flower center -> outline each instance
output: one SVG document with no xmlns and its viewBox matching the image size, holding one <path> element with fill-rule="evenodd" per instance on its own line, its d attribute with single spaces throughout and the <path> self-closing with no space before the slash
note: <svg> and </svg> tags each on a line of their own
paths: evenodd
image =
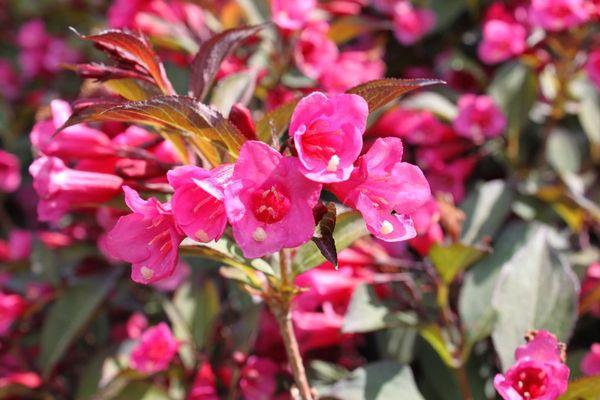
<svg viewBox="0 0 600 400">
<path fill-rule="evenodd" d="M 318 119 L 306 127 L 306 131 L 302 137 L 301 144 L 304 152 L 308 157 L 322 160 L 329 162 L 333 157 L 337 157 L 336 153 L 338 152 L 342 144 L 343 138 L 341 130 L 332 130 L 330 127 L 328 122 L 321 119 Z"/>
<path fill-rule="evenodd" d="M 527 368 L 520 371 L 512 385 L 515 390 L 525 399 L 535 399 L 545 394 L 547 389 L 547 374 L 539 368 Z"/>
<path fill-rule="evenodd" d="M 288 212 L 290 207 L 290 201 L 286 193 L 282 191 L 278 185 L 272 185 L 267 189 L 258 190 L 254 193 L 252 201 L 252 210 L 257 220 L 269 224 L 275 223 L 283 219 Z"/>
</svg>

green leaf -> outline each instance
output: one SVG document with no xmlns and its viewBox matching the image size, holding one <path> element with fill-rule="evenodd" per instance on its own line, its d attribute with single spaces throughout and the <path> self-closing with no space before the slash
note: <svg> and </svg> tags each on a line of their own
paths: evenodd
<svg viewBox="0 0 600 400">
<path fill-rule="evenodd" d="M 416 325 L 418 321 L 415 315 L 402 312 L 395 312 L 391 310 L 379 300 L 373 288 L 370 284 L 361 284 L 355 289 L 350 301 L 344 320 L 342 331 L 346 333 L 361 333 L 379 330 L 393 326 L 404 325 L 412 326 Z"/>
<path fill-rule="evenodd" d="M 551 245 L 553 231 L 549 227 L 540 224 L 535 226 L 533 232 L 515 254 L 510 263 L 506 264 L 500 276 L 492 297 L 492 304 L 498 316 L 492 334 L 492 338 L 504 369 L 508 368 L 515 361 L 513 356 L 515 348 L 522 344 L 524 335 L 531 330 L 545 329 L 553 333 L 563 342 L 567 342 L 577 317 L 578 295 L 578 280 L 565 261 Z"/>
<path fill-rule="evenodd" d="M 406 93 L 422 87 L 446 83 L 435 79 L 396 79 L 388 78 L 384 79 L 370 81 L 347 90 L 346 93 L 361 95 L 367 102 L 369 106 L 369 113 L 373 112 Z"/>
<path fill-rule="evenodd" d="M 479 242 L 486 237 L 492 238 L 495 234 L 511 211 L 512 201 L 514 197 L 514 192 L 504 180 L 493 180 L 478 184 L 461 205 L 466 217 L 463 227 L 462 236 L 462 242 L 468 244 L 474 244 Z"/>
<path fill-rule="evenodd" d="M 432 247 L 429 253 L 429 257 L 434 265 L 443 282 L 448 285 L 462 272 L 485 255 L 487 250 L 482 248 L 465 245 L 461 243 L 455 243 L 445 246 L 437 244 Z"/>
<path fill-rule="evenodd" d="M 600 376 L 591 376 L 589 377 L 583 378 L 570 382 L 567 390 L 558 400 L 600 400 Z"/>
<path fill-rule="evenodd" d="M 420 334 L 431 346 L 448 367 L 455 368 L 457 363 L 457 361 L 452 354 L 455 349 L 451 343 L 447 339 L 439 326 L 435 324 L 430 324 L 419 329 Z"/>
<path fill-rule="evenodd" d="M 458 109 L 456 105 L 441 94 L 434 92 L 421 92 L 410 96 L 401 102 L 401 106 L 404 108 L 423 110 L 427 110 L 448 121 L 452 121 L 458 114 Z"/>
<path fill-rule="evenodd" d="M 424 400 L 415 383 L 413 374 L 409 366 L 404 365 L 389 361 L 383 361 L 372 363 L 354 370 L 348 377 L 343 379 L 328 387 L 318 388 L 318 391 L 321 398 L 333 397 L 338 399 L 351 400 Z"/>
<path fill-rule="evenodd" d="M 509 225 L 504 229 L 495 242 L 492 254 L 484 258 L 471 267 L 466 273 L 459 297 L 459 314 L 463 325 L 465 329 L 468 343 L 473 343 L 490 335 L 492 331 L 495 318 L 495 313 L 490 302 L 498 277 L 504 265 L 511 263 L 517 249 L 527 240 L 527 236 L 530 231 L 525 223 L 515 223 Z"/>
<path fill-rule="evenodd" d="M 268 143 L 272 142 L 272 137 L 279 138 L 285 131 L 288 127 L 292 115 L 300 99 L 296 99 L 285 103 L 264 115 L 256 124 L 257 137 L 262 141 Z"/>
<path fill-rule="evenodd" d="M 335 230 L 333 236 L 336 246 L 338 252 L 348 247 L 356 240 L 368 234 L 364 221 L 360 213 L 353 211 L 349 211 L 338 215 Z M 326 261 L 314 242 L 308 242 L 299 249 L 294 258 L 294 271 L 296 274 L 304 272 L 317 266 Z"/>
<path fill-rule="evenodd" d="M 136 381 L 128 384 L 113 400 L 133 400 L 131 399 L 140 400 L 170 400 L 168 393 L 156 385 L 149 382 Z"/>
<path fill-rule="evenodd" d="M 43 375 L 47 377 L 68 348 L 81 332 L 92 317 L 94 313 L 113 285 L 120 271 L 115 271 L 110 274 L 100 277 L 94 277 L 78 283 L 66 289 L 50 309 L 42 327 L 41 348 L 41 354 L 39 360 Z"/>
<path fill-rule="evenodd" d="M 250 70 L 246 70 L 226 76 L 218 82 L 212 92 L 210 104 L 225 116 L 229 115 L 230 110 L 233 105 L 237 103 L 247 104 L 252 98 L 256 85 L 256 71 Z"/>
<path fill-rule="evenodd" d="M 437 32 L 445 30 L 452 25 L 452 24 L 466 9 L 467 2 L 463 0 L 431 0 L 428 4 L 432 10 L 436 13 L 436 23 L 434 27 L 434 32 Z"/>
<path fill-rule="evenodd" d="M 582 155 L 577 143 L 577 138 L 574 132 L 570 132 L 564 129 L 556 128 L 551 131 L 548 137 L 546 145 L 546 161 L 560 173 L 575 173 L 580 170 L 582 161 Z"/>
</svg>

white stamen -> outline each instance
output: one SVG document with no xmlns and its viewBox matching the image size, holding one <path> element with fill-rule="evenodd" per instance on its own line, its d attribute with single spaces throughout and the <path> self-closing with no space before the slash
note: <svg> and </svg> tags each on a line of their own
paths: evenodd
<svg viewBox="0 0 600 400">
<path fill-rule="evenodd" d="M 393 226 L 389 221 L 385 220 L 382 224 L 381 228 L 380 229 L 380 233 L 386 235 L 391 233 L 394 231 L 394 227 Z"/>
<path fill-rule="evenodd" d="M 338 167 L 340 163 L 340 158 L 336 155 L 334 154 L 330 159 L 327 165 L 327 168 L 326 168 L 328 172 L 333 172 L 337 171 Z"/>
<path fill-rule="evenodd" d="M 149 280 L 154 276 L 154 271 L 149 268 L 145 266 L 143 266 L 140 268 L 140 272 L 144 279 Z"/>
<path fill-rule="evenodd" d="M 210 241 L 210 239 L 208 235 L 204 230 L 200 229 L 195 234 L 196 238 L 201 242 L 206 242 Z"/>
<path fill-rule="evenodd" d="M 267 237 L 267 235 L 264 229 L 260 227 L 259 227 L 253 232 L 252 237 L 255 241 L 260 242 L 264 241 Z"/>
</svg>

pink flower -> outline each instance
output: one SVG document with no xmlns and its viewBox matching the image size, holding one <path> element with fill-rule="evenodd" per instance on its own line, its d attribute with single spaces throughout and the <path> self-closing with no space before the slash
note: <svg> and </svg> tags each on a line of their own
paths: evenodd
<svg viewBox="0 0 600 400">
<path fill-rule="evenodd" d="M 412 219 L 416 230 L 417 236 L 409 241 L 410 246 L 422 255 L 426 255 L 434 244 L 442 242 L 444 237 L 442 229 L 439 223 L 440 217 L 440 212 L 437 201 L 432 197 L 421 207 L 411 214 Z"/>
<path fill-rule="evenodd" d="M 453 122 L 453 126 L 457 134 L 470 139 L 477 143 L 483 142 L 485 138 L 492 138 L 502 134 L 506 127 L 507 121 L 503 113 L 490 97 L 482 95 L 478 96 L 476 95 L 468 94 L 460 97 L 458 104 L 459 111 L 457 116 Z"/>
<path fill-rule="evenodd" d="M 205 361 L 201 365 L 196 374 L 194 381 L 186 399 L 187 400 L 220 400 L 217 392 L 216 383 L 216 378 L 210 363 Z"/>
<path fill-rule="evenodd" d="M 334 63 L 337 58 L 339 53 L 336 44 L 326 36 L 330 26 L 324 21 L 316 21 L 309 24 L 301 33 L 294 49 L 294 59 L 300 71 L 310 78 L 317 79 L 330 64 Z"/>
<path fill-rule="evenodd" d="M 225 229 L 227 222 L 227 218 L 223 201 L 224 195 L 224 184 L 231 178 L 232 166 L 226 164 L 210 171 L 194 166 L 185 166 L 177 168 L 168 172 L 168 180 L 175 190 L 171 202 L 175 221 L 181 230 L 189 237 L 200 242 L 208 242 L 212 240 L 219 240 Z"/>
<path fill-rule="evenodd" d="M 540 26 L 544 29 L 550 31 L 562 31 L 586 22 L 589 18 L 588 10 L 584 0 L 532 0 L 529 12 L 529 17 L 532 24 Z"/>
<path fill-rule="evenodd" d="M 225 205 L 228 218 L 233 228 L 233 236 L 247 258 L 260 257 L 277 251 L 285 247 L 296 247 L 311 239 L 314 229 L 314 218 L 311 210 L 317 203 L 322 186 L 305 178 L 299 171 L 300 164 L 297 158 L 283 156 L 262 142 L 254 141 L 246 141 L 243 146 L 238 159 L 235 164 L 231 183 L 225 187 Z"/>
<path fill-rule="evenodd" d="M 400 0 L 371 0 L 372 6 L 378 11 L 385 14 L 392 14 L 394 7 L 398 2 Z"/>
<path fill-rule="evenodd" d="M 403 148 L 401 140 L 397 138 L 379 138 L 365 155 L 359 158 L 358 166 L 353 172 L 349 180 L 345 182 L 332 184 L 329 187 L 343 203 L 357 209 L 361 212 L 370 232 L 377 237 L 386 241 L 398 241 L 405 240 L 415 237 L 416 233 L 409 214 L 415 211 L 425 203 L 431 196 L 429 185 L 421 170 L 414 165 L 402 162 Z"/>
<path fill-rule="evenodd" d="M 100 158 L 115 155 L 114 147 L 109 137 L 101 131 L 91 128 L 83 124 L 74 125 L 63 130 L 55 135 L 57 129 L 61 127 L 68 119 L 72 113 L 71 108 L 68 103 L 62 100 L 53 100 L 50 104 L 53 119 L 37 122 L 30 133 L 30 138 L 33 148 L 37 151 L 45 155 L 58 157 L 64 160 L 75 160 L 83 158 Z"/>
<path fill-rule="evenodd" d="M 582 361 L 580 366 L 581 370 L 585 375 L 589 376 L 600 375 L 600 343 L 594 343 L 591 347 L 590 351 L 586 354 Z"/>
<path fill-rule="evenodd" d="M 284 30 L 291 31 L 300 29 L 310 20 L 310 15 L 316 6 L 316 0 L 304 0 L 300 1 L 290 0 L 271 0 L 271 9 L 272 19 L 279 28 Z"/>
<path fill-rule="evenodd" d="M 16 229 L 12 229 L 9 234 L 9 254 L 10 260 L 16 261 L 20 260 L 24 260 L 28 259 L 31 253 L 33 237 L 31 232 L 24 230 Z"/>
<path fill-rule="evenodd" d="M 20 83 L 17 75 L 11 64 L 6 60 L 0 58 L 0 87 L 2 87 L 2 92 L 0 95 L 4 97 L 9 100 L 13 100 L 19 96 Z"/>
<path fill-rule="evenodd" d="M 452 134 L 451 129 L 436 118 L 432 112 L 425 110 L 416 110 L 395 108 L 382 115 L 373 126 L 368 131 L 368 135 L 383 137 L 394 136 L 400 138 L 413 145 L 434 145 L 439 143 L 446 137 Z"/>
<path fill-rule="evenodd" d="M 29 172 L 34 177 L 33 185 L 40 199 L 37 209 L 40 221 L 56 222 L 73 208 L 99 204 L 109 200 L 119 193 L 123 181 L 120 177 L 109 174 L 74 170 L 66 167 L 63 161 L 55 157 L 41 157 L 34 161 L 29 168 Z"/>
<path fill-rule="evenodd" d="M 22 315 L 26 308 L 26 302 L 20 295 L 14 294 L 7 294 L 0 291 L 0 337 L 5 337 L 14 322 Z"/>
<path fill-rule="evenodd" d="M 517 348 L 515 352 L 516 363 L 503 375 L 498 373 L 494 379 L 494 386 L 503 399 L 508 400 L 556 400 L 567 388 L 570 369 L 564 364 L 564 349 L 562 344 L 558 342 L 555 336 L 546 331 L 532 332 L 533 337 L 528 343 Z"/>
<path fill-rule="evenodd" d="M 483 30 L 483 39 L 479 46 L 478 51 L 479 56 L 482 61 L 488 64 L 495 64 L 504 61 L 521 54 L 526 50 L 527 46 L 526 40 L 527 38 L 527 31 L 523 26 L 517 23 L 512 23 L 500 20 L 490 20 L 485 23 Z"/>
<path fill-rule="evenodd" d="M 244 400 L 263 400 L 272 399 L 277 388 L 276 375 L 279 369 L 277 365 L 271 359 L 254 356 L 249 356 L 241 373 L 240 386 Z"/>
<path fill-rule="evenodd" d="M 364 132 L 369 111 L 367 102 L 360 96 L 352 94 L 341 94 L 328 96 L 320 92 L 315 92 L 301 99 L 292 115 L 289 132 L 293 138 L 300 162 L 300 171 L 310 180 L 324 183 L 345 181 L 349 178 L 353 168 L 353 164 L 359 156 L 362 149 L 362 136 Z"/>
<path fill-rule="evenodd" d="M 372 80 L 379 79 L 383 76 L 385 69 L 385 65 L 379 56 L 370 55 L 367 51 L 346 51 L 341 53 L 335 62 L 331 63 L 323 70 L 319 81 L 326 91 L 332 93 L 340 93 L 345 91 L 350 88 Z"/>
<path fill-rule="evenodd" d="M 162 322 L 157 325 L 146 330 L 141 336 L 137 344 L 133 349 L 130 355 L 130 366 L 137 371 L 146 374 L 151 374 L 166 370 L 169 364 L 176 354 L 179 347 L 179 344 L 166 323 Z"/>
<path fill-rule="evenodd" d="M 144 314 L 139 312 L 135 312 L 135 313 L 131 315 L 126 324 L 126 328 L 127 336 L 132 339 L 137 339 L 141 337 L 143 332 L 148 328 L 148 321 Z"/>
<path fill-rule="evenodd" d="M 596 50 L 589 53 L 587 62 L 585 68 L 588 76 L 591 80 L 597 87 L 600 91 L 600 50 Z"/>
<path fill-rule="evenodd" d="M 153 283 L 171 276 L 178 262 L 178 247 L 184 237 L 175 224 L 170 203 L 160 203 L 155 197 L 144 201 L 136 191 L 124 185 L 125 203 L 134 212 L 120 218 L 112 230 L 107 234 L 106 249 L 112 257 L 131 263 L 132 267 L 131 279 L 136 282 L 144 284 Z"/>
<path fill-rule="evenodd" d="M 405 45 L 411 45 L 417 42 L 430 31 L 433 29 L 436 19 L 435 13 L 431 10 L 415 8 L 409 0 L 401 0 L 394 6 L 393 13 L 394 33 L 399 42 Z"/>
<path fill-rule="evenodd" d="M 22 362 L 9 352 L 0 355 L 0 390 L 4 391 L 3 389 L 12 385 L 18 385 L 33 389 L 41 386 L 42 380 L 37 373 L 30 371 L 23 370 Z"/>
<path fill-rule="evenodd" d="M 188 279 L 191 274 L 191 269 L 188 263 L 180 259 L 175 268 L 173 274 L 169 277 L 163 280 L 154 283 L 151 285 L 159 291 L 166 292 L 172 292 L 176 290 L 180 285 Z"/>
<path fill-rule="evenodd" d="M 0 192 L 10 193 L 16 190 L 21 184 L 20 162 L 17 156 L 0 149 Z"/>
</svg>

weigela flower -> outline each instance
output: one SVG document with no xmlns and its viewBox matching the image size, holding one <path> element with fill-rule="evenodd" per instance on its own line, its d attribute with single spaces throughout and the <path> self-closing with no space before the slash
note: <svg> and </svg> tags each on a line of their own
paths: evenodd
<svg viewBox="0 0 600 400">
<path fill-rule="evenodd" d="M 588 10 L 584 0 L 532 0 L 529 12 L 530 21 L 533 25 L 537 25 L 548 31 L 562 31 L 585 23 L 589 18 Z"/>
<path fill-rule="evenodd" d="M 10 63 L 6 60 L 0 58 L 0 87 L 2 87 L 2 91 L 0 95 L 1 96 L 9 100 L 12 100 L 19 96 L 20 84 L 19 79 L 14 69 Z"/>
<path fill-rule="evenodd" d="M 212 240 L 218 240 L 224 232 L 227 222 L 224 202 L 224 185 L 231 177 L 233 166 L 225 164 L 210 171 L 194 166 L 185 166 L 177 168 L 168 172 L 168 180 L 175 190 L 171 202 L 175 221 L 181 230 L 191 239 L 201 242 L 208 242 Z"/>
<path fill-rule="evenodd" d="M 178 247 L 184 236 L 176 226 L 170 204 L 160 202 L 154 198 L 143 200 L 136 191 L 124 185 L 125 199 L 126 205 L 134 212 L 120 218 L 113 229 L 108 233 L 106 241 L 106 249 L 112 257 L 132 264 L 131 279 L 137 282 L 144 284 L 152 283 L 171 276 L 178 262 Z"/>
<path fill-rule="evenodd" d="M 216 386 L 216 377 L 210 363 L 205 361 L 201 365 L 198 370 L 194 379 L 194 381 L 186 399 L 187 400 L 220 400 Z"/>
<path fill-rule="evenodd" d="M 404 109 L 397 107 L 385 113 L 377 121 L 368 131 L 369 136 L 387 137 L 392 136 L 400 138 L 413 145 L 434 145 L 439 143 L 446 137 L 453 135 L 452 131 L 449 127 L 438 120 L 431 111 L 425 110 L 420 110 Z"/>
<path fill-rule="evenodd" d="M 318 201 L 322 185 L 306 179 L 299 171 L 300 163 L 296 157 L 285 157 L 262 142 L 248 141 L 243 145 L 238 159 L 234 167 L 231 183 L 225 187 L 225 203 L 227 215 L 233 230 L 233 236 L 247 258 L 255 258 L 270 254 L 284 248 L 296 247 L 310 240 L 314 231 L 314 220 L 312 209 Z"/>
<path fill-rule="evenodd" d="M 581 362 L 581 370 L 585 375 L 589 376 L 600 375 L 600 343 L 594 343 L 591 347 L 589 352 L 585 355 Z"/>
<path fill-rule="evenodd" d="M 110 156 L 115 153 L 114 147 L 109 137 L 101 131 L 89 127 L 83 124 L 74 125 L 56 133 L 57 129 L 61 127 L 68 119 L 72 113 L 70 105 L 66 102 L 62 100 L 53 100 L 50 104 L 52 114 L 52 118 L 48 120 L 37 122 L 32 129 L 30 134 L 30 138 L 33 148 L 38 152 L 47 156 L 53 156 L 58 157 L 64 160 L 75 160 L 85 158 L 100 158 Z"/>
<path fill-rule="evenodd" d="M 306 25 L 310 18 L 312 12 L 316 6 L 316 0 L 304 0 L 300 1 L 292 0 L 271 0 L 271 11 L 272 19 L 279 28 L 287 31 L 291 31 L 300 29 Z"/>
<path fill-rule="evenodd" d="M 13 154 L 0 149 L 0 192 L 9 193 L 15 191 L 19 187 L 21 183 L 20 162 L 18 157 Z"/>
<path fill-rule="evenodd" d="M 341 94 L 328 96 L 320 92 L 315 92 L 303 98 L 298 104 L 291 118 L 290 127 L 290 134 L 293 138 L 300 162 L 300 170 L 308 179 L 318 182 L 326 183 L 331 182 L 340 182 L 348 179 L 353 169 L 353 165 L 360 154 L 363 143 L 362 136 L 364 132 L 369 111 L 367 102 L 360 96 L 352 94 Z"/>
<path fill-rule="evenodd" d="M 272 399 L 277 387 L 276 375 L 279 370 L 278 366 L 271 359 L 254 356 L 249 356 L 241 373 L 240 384 L 241 391 L 245 400 L 257 400 Z"/>
<path fill-rule="evenodd" d="M 341 93 L 350 88 L 369 81 L 382 78 L 385 70 L 385 65 L 379 55 L 375 56 L 366 51 L 342 51 L 336 61 L 329 64 L 322 72 L 319 81 L 325 90 L 330 93 Z"/>
<path fill-rule="evenodd" d="M 168 325 L 163 322 L 146 330 L 141 336 L 137 344 L 133 349 L 130 355 L 130 366 L 137 371 L 146 374 L 151 374 L 166 370 L 169 364 L 176 354 L 180 345 L 173 335 Z"/>
<path fill-rule="evenodd" d="M 481 143 L 487 138 L 492 138 L 502 134 L 506 127 L 507 121 L 503 113 L 490 97 L 482 95 L 478 96 L 476 95 L 468 94 L 460 97 L 458 104 L 459 111 L 457 116 L 453 122 L 453 126 L 457 134 L 470 139 L 477 143 Z"/>
<path fill-rule="evenodd" d="M 401 0 L 393 7 L 393 15 L 394 33 L 399 42 L 405 45 L 411 45 L 417 42 L 430 31 L 434 28 L 436 18 L 435 14 L 432 10 L 415 8 L 409 0 Z"/>
<path fill-rule="evenodd" d="M 495 64 L 504 61 L 521 54 L 526 50 L 527 46 L 526 40 L 527 38 L 527 31 L 523 26 L 517 23 L 513 23 L 500 20 L 490 20 L 485 23 L 483 30 L 483 39 L 478 48 L 478 53 L 481 60 L 488 64 Z"/>
<path fill-rule="evenodd" d="M 310 23 L 301 33 L 296 44 L 294 51 L 294 58 L 299 70 L 309 78 L 317 79 L 330 64 L 334 63 L 338 56 L 339 52 L 335 43 L 326 36 L 330 26 L 324 21 L 316 21 Z"/>
<path fill-rule="evenodd" d="M 26 302 L 19 294 L 9 294 L 0 292 L 0 337 L 4 337 L 9 331 L 12 325 L 23 313 L 26 307 Z"/>
<path fill-rule="evenodd" d="M 0 356 L 0 390 L 8 387 L 12 385 L 18 385 L 33 389 L 37 388 L 41 385 L 42 381 L 41 377 L 35 372 L 24 370 L 22 361 L 10 353 L 6 352 Z"/>
<path fill-rule="evenodd" d="M 76 207 L 81 207 L 98 204 L 109 200 L 119 193 L 123 181 L 120 177 L 109 174 L 76 170 L 67 167 L 60 158 L 43 156 L 34 161 L 28 169 L 33 178 L 33 185 L 40 199 L 37 206 L 38 217 L 41 221 L 56 222 L 72 209 Z"/>
<path fill-rule="evenodd" d="M 528 343 L 517 348 L 515 352 L 516 363 L 503 375 L 498 373 L 494 379 L 494 386 L 503 399 L 508 400 L 556 400 L 567 388 L 570 369 L 564 364 L 564 346 L 558 342 L 555 336 L 546 331 L 532 332 L 533 337 Z"/>
<path fill-rule="evenodd" d="M 590 79 L 596 86 L 600 91 L 600 50 L 596 50 L 589 53 L 587 62 L 585 67 L 587 74 Z"/>
<path fill-rule="evenodd" d="M 358 164 L 348 181 L 329 185 L 329 189 L 344 203 L 360 211 L 367 225 L 368 230 L 377 237 L 386 241 L 398 241 L 405 240 L 415 237 L 416 233 L 409 214 L 415 211 L 424 204 L 431 196 L 429 185 L 422 172 L 417 166 L 401 161 L 403 153 L 402 141 L 397 138 L 381 138 L 376 140 L 367 153 L 359 158 Z"/>
<path fill-rule="evenodd" d="M 440 211 L 437 201 L 432 197 L 422 206 L 414 212 L 410 214 L 413 221 L 417 236 L 409 241 L 409 245 L 419 253 L 419 254 L 424 255 L 428 254 L 429 250 L 434 244 L 442 242 L 444 237 L 442 229 L 439 223 L 440 217 Z"/>
</svg>

